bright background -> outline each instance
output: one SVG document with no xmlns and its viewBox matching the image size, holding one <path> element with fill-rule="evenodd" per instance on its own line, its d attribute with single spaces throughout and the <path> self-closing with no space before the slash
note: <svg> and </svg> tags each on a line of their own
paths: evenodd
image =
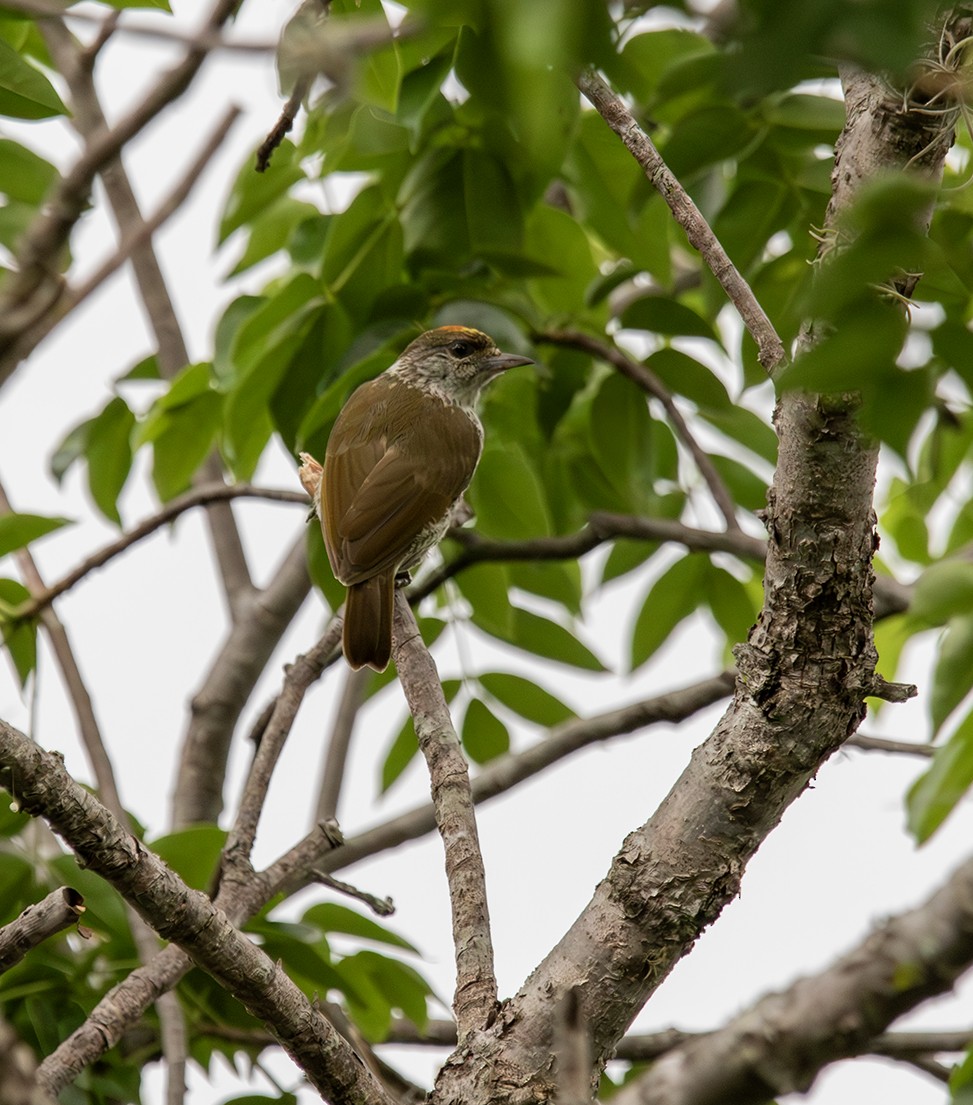
<svg viewBox="0 0 973 1105">
<path fill-rule="evenodd" d="M 973 823 L 968 802 L 921 851 L 904 832 L 903 793 L 925 764 L 920 759 L 849 750 L 830 761 L 751 862 L 738 898 L 655 995 L 635 1025 L 638 1030 L 714 1028 L 763 994 L 823 968 L 885 917 L 921 902 L 968 852 Z M 195 511 L 88 579 L 58 602 L 112 754 L 123 800 L 149 827 L 150 836 L 166 832 L 174 765 L 189 706 L 225 630 L 221 594 L 211 568 L 201 515 Z M 587 750 L 480 810 L 501 995 L 511 995 L 584 906 L 626 833 L 647 819 L 720 714 L 717 708 L 678 728 L 660 726 Z M 59 488 L 49 473 L 50 455 L 67 430 L 102 406 L 115 377 L 153 348 L 130 278 L 122 272 L 44 343 L 0 393 L 0 475 L 16 508 L 71 517 L 77 523 L 34 547 L 44 578 L 50 582 L 116 534 L 90 509 L 77 467 Z M 213 255 L 219 214 L 232 178 L 272 125 L 281 109 L 271 53 L 224 54 L 210 60 L 192 89 L 129 147 L 125 161 L 146 214 L 155 209 L 227 102 L 239 103 L 244 113 L 185 208 L 158 235 L 156 243 L 193 359 L 209 356 L 215 322 L 232 297 L 259 288 L 271 272 L 265 264 L 228 283 L 235 244 Z M 423 950 L 421 968 L 448 1006 L 453 978 L 448 902 L 438 839 L 430 836 L 340 874 L 397 905 L 391 925 Z M 308 697 L 276 776 L 258 839 L 257 865 L 275 858 L 310 827 L 322 753 L 339 684 L 333 672 Z M 429 789 L 418 760 L 388 796 L 378 797 L 378 768 L 405 709 L 393 686 L 361 716 L 339 814 L 346 836 L 424 801 Z M 686 684 L 716 669 L 716 644 L 701 658 L 692 618 L 664 652 L 631 679 L 597 680 L 548 666 L 543 679 L 584 715 Z M 40 662 L 41 694 L 22 696 L 8 667 L 0 667 L 0 717 L 31 732 L 42 746 L 63 751 L 70 771 L 83 782 L 91 778 L 51 656 L 45 647 Z M 878 1059 L 838 1064 L 820 1078 L 808 1100 L 823 1105 L 863 1100 L 929 1105 L 943 1101 L 943 1088 L 909 1068 Z M 177 48 L 118 33 L 100 68 L 102 101 L 115 118 L 180 54 Z M 316 640 L 324 626 L 324 606 L 312 598 L 292 625 L 241 722 L 226 797 L 231 811 L 249 755 L 244 739 L 249 722 L 279 686 L 281 665 Z M 235 508 L 260 583 L 303 525 L 302 508 L 246 502 Z M 649 584 L 639 574 L 621 581 L 587 614 L 588 642 L 616 671 L 624 670 L 620 644 Z M 452 629 L 436 653 L 444 676 L 459 670 L 456 633 L 477 670 L 525 665 L 468 629 Z M 917 1012 L 898 1027 L 955 1028 L 973 1024 L 973 986 L 968 980 L 954 997 Z M 65 168 L 79 147 L 65 124 L 55 121 L 6 129 Z M 921 741 L 927 729 L 922 705 L 914 700 L 866 721 L 863 732 Z M 93 268 L 113 250 L 113 228 L 96 212 L 82 221 L 73 240 L 75 254 Z M 247 5 L 232 35 L 273 42 L 292 4 Z M 192 1071 L 190 1105 L 210 1105 L 245 1090 L 223 1069 L 211 1083 Z M 154 511 L 139 462 L 120 504 L 127 525 Z M 438 1051 L 399 1048 L 394 1057 L 410 1075 L 428 1084 L 443 1056 Z M 264 460 L 256 482 L 295 489 L 295 461 L 280 450 Z M 927 685 L 928 656 L 913 646 L 899 677 Z M 299 1081 L 286 1059 L 268 1064 L 287 1089 Z M 179 26 L 190 28 L 200 5 L 174 1 Z M 145 1105 L 162 1102 L 162 1080 L 156 1068 L 148 1080 Z M 125 16 L 144 25 L 156 18 L 142 12 Z"/>
</svg>

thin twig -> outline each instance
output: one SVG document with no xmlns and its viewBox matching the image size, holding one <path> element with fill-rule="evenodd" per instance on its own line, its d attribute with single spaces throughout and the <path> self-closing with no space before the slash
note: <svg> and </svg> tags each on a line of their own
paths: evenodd
<svg viewBox="0 0 973 1105">
<path fill-rule="evenodd" d="M 262 173 L 268 169 L 274 151 L 278 148 L 292 128 L 301 104 L 311 85 L 311 77 L 303 76 L 297 79 L 294 89 L 284 106 L 276 123 L 258 149 L 256 155 L 256 171 Z"/>
<path fill-rule="evenodd" d="M 27 600 L 18 611 L 18 615 L 26 618 L 35 616 L 55 599 L 72 588 L 89 574 L 190 509 L 214 502 L 243 498 L 307 505 L 306 496 L 300 492 L 282 489 L 262 488 L 248 484 L 225 485 L 221 482 L 200 486 L 173 499 L 155 514 L 151 515 L 116 539 L 88 557 L 63 577 Z"/>
<path fill-rule="evenodd" d="M 364 701 L 371 674 L 368 669 L 347 669 L 344 676 L 344 684 L 327 746 L 315 814 L 315 822 L 337 816 L 338 804 L 345 773 L 346 761 L 356 718 Z"/>
<path fill-rule="evenodd" d="M 697 249 L 737 310 L 757 346 L 759 362 L 772 375 L 785 363 L 786 351 L 773 325 L 745 280 L 736 268 L 691 198 L 669 169 L 656 148 L 626 106 L 601 77 L 589 70 L 577 79 L 578 87 L 624 144 L 644 171 L 647 178 L 662 196 L 693 247 Z"/>
<path fill-rule="evenodd" d="M 453 1007 L 461 1043 L 475 1031 L 488 1027 L 497 1013 L 497 991 L 483 861 L 478 836 L 467 763 L 449 713 L 434 662 L 425 647 L 406 595 L 396 592 L 393 628 L 393 658 L 412 715 L 419 744 L 428 766 L 437 826 L 443 841 L 446 873 L 451 903 L 453 937 L 457 976 Z"/>
<path fill-rule="evenodd" d="M 317 882 L 362 903 L 379 916 L 392 916 L 395 912 L 395 907 L 391 897 L 379 898 L 349 883 L 337 879 L 326 873 L 315 870 L 311 872 Z"/>
<path fill-rule="evenodd" d="M 863 750 L 876 751 L 930 758 L 936 753 L 936 746 L 869 736 L 861 734 L 856 734 L 846 741 L 845 746 L 853 746 Z"/>
<path fill-rule="evenodd" d="M 535 340 L 584 351 L 610 364 L 649 395 L 657 399 L 665 411 L 674 431 L 691 455 L 730 531 L 738 531 L 740 527 L 736 517 L 736 504 L 707 452 L 699 445 L 668 388 L 655 372 L 629 357 L 614 345 L 579 331 L 549 331 L 535 335 Z"/>
<path fill-rule="evenodd" d="M 252 875 L 251 855 L 259 820 L 269 787 L 272 774 L 307 690 L 321 675 L 327 663 L 336 656 L 340 641 L 340 626 L 333 622 L 321 639 L 305 654 L 299 657 L 288 667 L 281 690 L 276 700 L 270 717 L 261 735 L 247 779 L 237 814 L 223 851 L 221 881 L 247 882 Z"/>
</svg>

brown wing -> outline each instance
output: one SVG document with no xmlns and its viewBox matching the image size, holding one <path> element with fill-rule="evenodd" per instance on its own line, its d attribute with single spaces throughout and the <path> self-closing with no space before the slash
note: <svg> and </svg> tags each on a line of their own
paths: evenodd
<svg viewBox="0 0 973 1105">
<path fill-rule="evenodd" d="M 395 377 L 382 376 L 358 389 L 343 409 L 329 441 L 324 474 L 324 534 L 335 577 L 347 585 L 400 566 L 419 534 L 442 518 L 468 485 L 480 455 L 480 428 L 464 410 L 421 395 Z"/>
</svg>

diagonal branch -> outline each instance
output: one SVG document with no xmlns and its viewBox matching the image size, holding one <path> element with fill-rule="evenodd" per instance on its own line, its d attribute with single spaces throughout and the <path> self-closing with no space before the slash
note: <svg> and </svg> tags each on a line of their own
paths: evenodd
<svg viewBox="0 0 973 1105">
<path fill-rule="evenodd" d="M 895 1019 L 932 996 L 946 992 L 973 963 L 973 860 L 967 860 L 926 903 L 885 923 L 820 975 L 801 979 L 782 993 L 769 995 L 718 1031 L 696 1037 L 664 1055 L 641 1077 L 621 1090 L 615 1100 L 620 1105 L 716 1105 L 731 1099 L 735 1105 L 759 1105 L 782 1094 L 807 1091 L 825 1064 L 873 1050 L 875 1039 Z"/>
<path fill-rule="evenodd" d="M 729 531 L 738 531 L 740 527 L 736 518 L 737 506 L 708 453 L 699 445 L 664 382 L 648 367 L 637 362 L 625 354 L 615 345 L 579 331 L 546 331 L 534 337 L 540 343 L 549 343 L 583 351 L 611 365 L 650 396 L 656 398 L 663 407 L 674 431 L 691 455 Z"/>
<path fill-rule="evenodd" d="M 624 144 L 644 171 L 648 180 L 664 199 L 678 224 L 683 228 L 691 245 L 697 249 L 737 310 L 757 346 L 759 361 L 771 376 L 784 364 L 786 351 L 770 320 L 745 280 L 730 260 L 716 236 L 686 191 L 671 172 L 652 142 L 639 125 L 620 97 L 595 72 L 587 71 L 577 79 L 578 87 Z"/>
<path fill-rule="evenodd" d="M 399 590 L 395 598 L 395 615 L 393 627 L 393 659 L 411 711 L 420 748 L 428 765 L 437 825 L 443 841 L 452 913 L 453 937 L 457 976 L 453 1006 L 460 1042 L 492 1023 L 497 1007 L 497 991 L 483 861 L 479 843 L 468 767 L 448 710 L 435 664 L 425 647 L 406 596 Z"/>
<path fill-rule="evenodd" d="M 280 489 L 262 488 L 247 484 L 226 484 L 218 482 L 201 485 L 173 499 L 160 509 L 88 557 L 55 583 L 37 590 L 18 610 L 18 617 L 34 617 L 55 599 L 72 588 L 93 571 L 101 567 L 188 510 L 214 502 L 242 498 L 306 505 L 306 496 L 299 492 Z"/>
<path fill-rule="evenodd" d="M 85 908 L 83 895 L 71 887 L 61 887 L 51 892 L 40 902 L 30 905 L 15 919 L 0 929 L 0 972 L 6 971 L 20 961 L 32 949 L 49 937 L 79 923 L 79 919 Z"/>
<path fill-rule="evenodd" d="M 164 938 L 179 944 L 194 960 L 259 1018 L 271 1025 L 275 1037 L 302 1069 L 313 1086 L 335 1105 L 391 1105 L 391 1100 L 344 1039 L 274 962 L 231 925 L 225 914 L 204 895 L 187 887 L 161 860 L 141 846 L 106 808 L 70 778 L 60 757 L 45 752 L 17 731 L 0 721 L 0 783 L 16 796 L 25 812 L 44 817 L 76 853 L 84 865 L 110 882 Z"/>
</svg>

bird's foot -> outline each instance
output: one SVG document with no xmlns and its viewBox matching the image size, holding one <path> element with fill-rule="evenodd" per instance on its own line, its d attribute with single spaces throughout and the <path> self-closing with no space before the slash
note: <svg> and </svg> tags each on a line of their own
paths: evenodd
<svg viewBox="0 0 973 1105">
<path fill-rule="evenodd" d="M 410 571 L 406 570 L 401 571 L 396 573 L 394 578 L 395 588 L 402 588 L 408 586 L 412 581 L 412 576 Z"/>
</svg>

